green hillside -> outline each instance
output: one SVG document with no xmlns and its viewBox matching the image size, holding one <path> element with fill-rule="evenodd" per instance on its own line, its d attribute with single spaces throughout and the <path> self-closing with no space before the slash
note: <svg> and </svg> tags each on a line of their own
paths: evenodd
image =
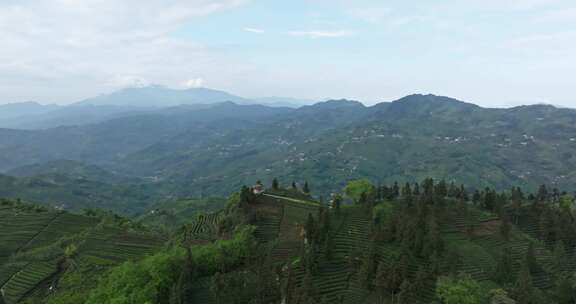
<svg viewBox="0 0 576 304">
<path fill-rule="evenodd" d="M 19 212 L 17 224 L 11 221 L 2 224 L 18 232 L 3 234 L 3 293 L 5 302 L 15 303 L 23 299 L 25 303 L 285 303 L 289 304 L 328 303 L 373 304 L 392 303 L 469 303 L 473 304 L 514 303 L 573 303 L 576 298 L 575 278 L 576 265 L 574 212 L 576 204 L 573 196 L 542 186 L 531 195 L 515 187 L 509 192 L 498 192 L 489 188 L 469 193 L 464 186 L 426 178 L 422 183 L 374 185 L 367 180 L 353 181 L 328 201 L 319 202 L 309 192 L 309 185 L 283 188 L 277 181 L 263 193 L 256 194 L 246 186 L 230 197 L 223 209 L 198 214 L 189 210 L 189 200 L 164 205 L 181 224 L 170 227 L 167 240 L 145 231 L 148 222 L 157 227 L 168 222 L 154 214 L 147 214 L 136 223 L 116 216 L 95 218 L 43 210 L 9 203 L 3 207 L 2 212 Z M 61 239 L 54 243 L 49 236 Z"/>
<path fill-rule="evenodd" d="M 253 184 L 257 177 L 269 183 L 274 176 L 286 180 L 304 179 L 312 182 L 318 195 L 326 196 L 342 188 L 348 180 L 366 177 L 384 183 L 418 181 L 430 176 L 466 184 L 479 189 L 490 187 L 502 191 L 514 186 L 528 191 L 543 183 L 567 190 L 575 184 L 576 110 L 543 105 L 524 106 L 505 109 L 484 108 L 447 97 L 428 95 L 411 95 L 392 102 L 384 102 L 368 107 L 354 101 L 334 100 L 294 109 L 224 103 L 205 108 L 178 107 L 104 121 L 97 124 L 30 131 L 0 129 L 0 170 L 20 177 L 14 181 L 0 186 L 0 194 L 5 197 L 19 197 L 41 203 L 60 203 L 78 209 L 100 206 L 124 213 L 136 213 L 160 202 L 183 197 L 224 196 L 245 184 Z"/>
<path fill-rule="evenodd" d="M 125 261 L 139 258 L 156 250 L 163 244 L 164 239 L 130 224 L 120 218 L 80 215 L 2 199 L 0 203 L 0 291 L 6 304 L 19 303 L 28 298 L 38 298 L 45 302 L 51 293 L 62 290 L 66 293 L 78 288 L 89 288 L 95 284 L 95 278 L 107 269 Z M 77 273 L 81 278 L 80 282 L 68 280 L 68 273 Z"/>
</svg>

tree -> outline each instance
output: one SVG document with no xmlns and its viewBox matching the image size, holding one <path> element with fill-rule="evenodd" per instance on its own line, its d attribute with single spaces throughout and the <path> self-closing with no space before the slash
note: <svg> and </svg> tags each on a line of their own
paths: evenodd
<svg viewBox="0 0 576 304">
<path fill-rule="evenodd" d="M 282 303 L 286 303 L 290 304 L 293 303 L 292 299 L 293 299 L 296 286 L 295 280 L 294 276 L 292 263 L 288 263 L 287 268 L 287 274 L 285 280 L 283 280 L 282 293 Z"/>
<path fill-rule="evenodd" d="M 388 266 L 384 263 L 379 263 L 376 273 L 375 277 L 374 284 L 378 289 L 382 301 L 383 303 L 385 292 L 388 291 L 391 293 L 393 303 L 394 301 L 395 294 L 399 292 L 403 279 L 401 275 L 399 270 L 398 263 L 393 263 Z"/>
<path fill-rule="evenodd" d="M 420 187 L 418 183 L 416 183 L 415 182 L 414 187 L 412 194 L 415 196 L 419 196 L 420 194 Z"/>
<path fill-rule="evenodd" d="M 303 191 L 305 194 L 309 194 L 310 192 L 309 186 L 307 180 L 304 184 L 303 189 Z"/>
<path fill-rule="evenodd" d="M 539 265 L 537 261 L 535 252 L 534 243 L 530 241 L 528 248 L 526 252 L 525 261 L 527 266 L 529 270 L 532 274 L 538 271 L 539 269 Z"/>
<path fill-rule="evenodd" d="M 248 205 L 252 202 L 253 196 L 253 194 L 247 186 L 243 186 L 241 189 L 240 193 L 240 197 L 239 206 L 242 208 L 246 207 Z"/>
<path fill-rule="evenodd" d="M 411 183 L 406 183 L 402 189 L 401 194 L 402 192 L 402 197 L 407 198 L 412 196 L 412 190 L 410 184 Z"/>
<path fill-rule="evenodd" d="M 533 295 L 533 283 L 531 274 L 529 266 L 527 260 L 522 263 L 521 269 L 518 275 L 514 289 L 514 298 L 517 300 L 518 304 L 527 304 L 531 303 L 531 299 Z"/>
<path fill-rule="evenodd" d="M 314 284 L 313 285 L 312 275 L 310 271 L 306 271 L 302 284 L 300 292 L 300 300 L 298 303 L 306 304 L 310 304 L 317 303 L 317 296 L 315 290 L 316 290 Z"/>
<path fill-rule="evenodd" d="M 491 211 L 495 211 L 497 206 L 497 201 L 496 192 L 488 188 L 486 188 L 484 192 L 484 196 L 483 205 L 484 208 Z"/>
<path fill-rule="evenodd" d="M 500 232 L 502 236 L 505 240 L 509 240 L 510 233 L 512 228 L 509 217 L 508 216 L 505 212 L 502 212 L 500 230 Z"/>
<path fill-rule="evenodd" d="M 293 190 L 297 190 L 297 185 L 295 181 L 292 181 L 291 186 Z"/>
<path fill-rule="evenodd" d="M 331 204 L 332 210 L 333 208 L 336 212 L 338 214 L 340 210 L 342 200 L 342 196 L 339 194 L 334 194 L 332 198 Z"/>
<path fill-rule="evenodd" d="M 547 200 L 549 196 L 549 193 L 547 188 L 546 185 L 542 184 L 539 188 L 536 196 L 537 202 L 541 203 Z"/>
<path fill-rule="evenodd" d="M 269 250 L 265 254 L 260 256 L 259 260 L 263 262 L 261 262 L 256 264 L 257 278 L 256 303 L 261 304 L 267 303 L 266 300 L 273 297 L 278 296 L 279 286 L 276 279 L 275 274 L 273 271 L 274 268 L 272 262 L 272 258 Z M 185 303 L 191 303 L 190 301 Z"/>
<path fill-rule="evenodd" d="M 437 283 L 436 292 L 437 297 L 445 304 L 479 304 L 482 302 L 483 294 L 479 283 L 474 280 L 469 276 L 465 275 L 461 275 L 457 277 L 440 277 Z"/>
<path fill-rule="evenodd" d="M 397 182 L 394 182 L 393 186 L 392 187 L 392 192 L 393 198 L 398 198 L 400 194 L 400 190 L 399 186 Z"/>
<path fill-rule="evenodd" d="M 362 192 L 364 193 L 361 193 L 360 197 L 357 202 L 359 205 L 366 206 L 368 201 L 368 197 L 366 192 Z"/>
<path fill-rule="evenodd" d="M 407 300 L 409 296 L 413 289 L 413 288 L 412 284 L 407 280 L 409 279 L 404 279 L 404 280 L 400 286 L 400 290 L 397 295 L 397 303 L 400 304 L 406 303 L 406 304 L 410 303 Z"/>
<path fill-rule="evenodd" d="M 553 252 L 554 256 L 554 265 L 559 272 L 563 271 L 568 268 L 567 267 L 568 259 L 564 245 L 562 240 L 557 241 L 557 242 Z"/>
<path fill-rule="evenodd" d="M 435 193 L 440 197 L 446 197 L 448 193 L 448 188 L 445 180 L 441 180 L 435 187 Z"/>
<path fill-rule="evenodd" d="M 189 255 L 184 264 L 183 268 L 180 272 L 176 285 L 173 286 L 173 290 L 170 301 L 171 301 L 171 304 L 184 304 L 189 303 L 193 300 L 191 298 L 194 287 L 195 271 L 190 257 Z"/>
<path fill-rule="evenodd" d="M 566 275 L 562 275 L 557 281 L 556 292 L 557 300 L 558 304 L 572 304 L 576 302 L 575 286 L 571 276 Z"/>
<path fill-rule="evenodd" d="M 501 284 L 506 284 L 510 283 L 513 279 L 512 275 L 513 273 L 513 260 L 510 247 L 505 247 L 496 266 L 495 281 Z"/>
<path fill-rule="evenodd" d="M 481 197 L 481 193 L 477 190 L 475 190 L 472 197 L 472 202 L 473 200 L 474 205 L 478 205 L 480 203 Z"/>
<path fill-rule="evenodd" d="M 370 194 L 374 191 L 374 188 L 370 181 L 366 179 L 356 180 L 350 181 L 344 189 L 344 192 L 348 198 L 352 199 L 356 203 L 358 203 L 363 193 Z"/>
<path fill-rule="evenodd" d="M 274 190 L 278 190 L 279 188 L 279 182 L 277 178 L 274 178 L 272 182 L 272 189 Z"/>
<path fill-rule="evenodd" d="M 564 195 L 562 195 L 559 200 L 559 204 L 562 210 L 571 210 L 573 205 L 574 205 L 574 197 L 570 195 L 566 194 Z"/>
<path fill-rule="evenodd" d="M 325 259 L 329 261 L 332 260 L 334 252 L 334 239 L 331 235 L 327 235 L 324 244 L 324 253 Z"/>
<path fill-rule="evenodd" d="M 359 275 L 361 285 L 365 288 L 372 289 L 374 281 L 374 277 L 376 273 L 376 259 L 375 244 L 376 243 L 372 242 L 370 247 L 367 252 L 365 252 L 362 262 Z"/>
<path fill-rule="evenodd" d="M 316 224 L 314 219 L 311 213 L 309 213 L 307 219 L 305 226 L 305 234 L 306 242 L 309 244 L 315 240 L 316 238 Z"/>
</svg>

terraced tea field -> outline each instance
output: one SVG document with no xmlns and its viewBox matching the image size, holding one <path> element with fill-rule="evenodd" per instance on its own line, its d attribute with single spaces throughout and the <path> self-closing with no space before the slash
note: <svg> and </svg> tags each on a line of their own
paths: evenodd
<svg viewBox="0 0 576 304">
<path fill-rule="evenodd" d="M 17 303 L 28 295 L 32 293 L 40 286 L 48 288 L 63 269 L 65 264 L 64 245 L 60 241 L 76 236 L 77 250 L 74 254 L 75 263 L 81 263 L 104 266 L 113 265 L 127 260 L 139 258 L 151 252 L 163 244 L 165 240 L 160 237 L 145 233 L 140 233 L 116 227 L 109 227 L 98 225 L 99 220 L 95 218 L 53 210 L 43 210 L 14 205 L 7 207 L 3 205 L 0 209 L 0 290 L 4 301 L 8 304 Z"/>
</svg>

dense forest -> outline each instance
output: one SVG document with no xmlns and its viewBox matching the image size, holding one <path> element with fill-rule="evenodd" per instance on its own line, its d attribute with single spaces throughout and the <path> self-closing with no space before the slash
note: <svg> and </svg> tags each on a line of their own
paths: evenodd
<svg viewBox="0 0 576 304">
<path fill-rule="evenodd" d="M 200 203 L 183 201 L 157 206 L 138 218 L 125 218 L 112 213 L 92 209 L 76 214 L 17 201 L 3 200 L 0 205 L 0 279 L 1 301 L 8 303 L 167 303 L 274 303 L 297 304 L 320 303 L 519 303 L 573 303 L 576 299 L 576 247 L 575 202 L 573 194 L 542 185 L 532 193 L 515 187 L 505 192 L 487 188 L 480 189 L 429 178 L 417 183 L 375 184 L 366 179 L 352 180 L 344 188 L 328 197 L 315 194 L 313 184 L 292 182 L 285 184 L 275 178 L 268 187 L 258 183 L 252 187 L 244 186 L 226 200 L 211 198 L 210 204 L 220 204 L 221 208 L 203 212 L 187 208 Z"/>
</svg>

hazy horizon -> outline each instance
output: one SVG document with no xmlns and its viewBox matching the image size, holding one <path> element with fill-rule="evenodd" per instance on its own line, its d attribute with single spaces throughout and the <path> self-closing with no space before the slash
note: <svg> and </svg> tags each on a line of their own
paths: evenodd
<svg viewBox="0 0 576 304">
<path fill-rule="evenodd" d="M 515 0 L 466 2 L 451 0 L 432 3 L 428 1 L 393 1 L 383 4 L 378 1 L 356 1 L 298 0 L 287 3 L 241 0 L 173 0 L 169 1 L 55 0 L 21 1 L 7 0 L 0 4 L 0 104 L 31 101 L 47 104 L 67 104 L 135 85 L 159 84 L 171 88 L 209 87 L 248 98 L 276 96 L 319 101 L 346 98 L 370 104 L 393 100 L 415 93 L 442 95 L 487 107 L 509 107 L 518 105 L 543 103 L 572 108 L 576 107 L 571 77 L 576 66 L 576 3 L 565 0 Z"/>
<path fill-rule="evenodd" d="M 96 97 L 105 96 L 126 89 L 137 89 L 149 87 L 161 87 L 174 90 L 205 89 L 220 91 L 257 102 L 261 99 L 271 99 L 275 98 L 282 99 L 293 99 L 293 101 L 308 101 L 304 103 L 292 104 L 295 106 L 301 106 L 334 100 L 347 100 L 360 102 L 366 106 L 372 106 L 384 102 L 393 102 L 411 95 L 433 95 L 453 98 L 466 103 L 470 103 L 485 108 L 510 108 L 519 106 L 542 105 L 549 105 L 560 108 L 576 109 L 576 106 L 566 106 L 543 102 L 529 102 L 510 105 L 500 105 L 486 106 L 472 101 L 460 99 L 453 96 L 448 96 L 424 92 L 418 92 L 400 96 L 396 98 L 385 100 L 369 101 L 350 98 L 340 98 L 336 97 L 332 98 L 316 99 L 301 98 L 290 96 L 241 96 L 232 92 L 227 91 L 216 88 L 203 87 L 193 88 L 187 88 L 169 87 L 156 84 L 150 84 L 145 86 L 132 86 L 123 88 L 110 92 L 106 92 L 93 96 L 88 96 L 79 100 L 61 103 L 55 102 L 45 102 L 34 100 L 27 100 L 3 103 L 0 102 L 0 106 L 12 104 L 31 103 L 35 103 L 43 105 L 49 105 L 68 106 Z"/>
</svg>

